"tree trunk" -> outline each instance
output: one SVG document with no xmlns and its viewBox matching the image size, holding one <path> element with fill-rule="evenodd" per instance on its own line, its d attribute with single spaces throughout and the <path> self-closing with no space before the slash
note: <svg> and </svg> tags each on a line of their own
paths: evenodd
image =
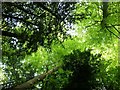
<svg viewBox="0 0 120 90">
<path fill-rule="evenodd" d="M 20 89 L 25 90 L 34 86 L 34 84 L 37 84 L 38 82 L 43 80 L 47 75 L 51 74 L 56 71 L 61 67 L 59 66 L 58 66 L 54 68 L 53 69 L 48 71 L 48 72 L 41 75 L 39 75 L 28 81 L 20 85 L 19 85 L 12 89 L 13 90 L 15 90 Z"/>
<path fill-rule="evenodd" d="M 101 22 L 102 29 L 103 28 L 107 27 L 106 26 L 106 19 L 108 15 L 108 4 L 109 0 L 103 0 L 103 4 L 102 8 L 103 14 L 103 18 Z"/>
</svg>

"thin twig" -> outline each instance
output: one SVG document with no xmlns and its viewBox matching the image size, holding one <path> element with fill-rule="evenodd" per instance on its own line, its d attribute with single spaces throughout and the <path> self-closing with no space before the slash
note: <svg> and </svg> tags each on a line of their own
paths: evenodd
<svg viewBox="0 0 120 90">
<path fill-rule="evenodd" d="M 111 31 L 106 27 L 107 30 L 114 35 L 119 39 L 120 39 L 120 37 L 116 35 L 116 34 Z"/>
<path fill-rule="evenodd" d="M 120 33 L 120 31 L 118 29 L 117 30 L 115 26 L 111 24 L 114 29 L 119 33 Z"/>
</svg>

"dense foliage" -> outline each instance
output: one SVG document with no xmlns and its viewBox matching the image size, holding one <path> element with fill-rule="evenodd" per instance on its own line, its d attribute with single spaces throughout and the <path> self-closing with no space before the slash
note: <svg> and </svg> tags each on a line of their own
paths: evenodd
<svg viewBox="0 0 120 90">
<path fill-rule="evenodd" d="M 120 11 L 119 12 L 120 6 L 118 2 L 81 2 L 77 3 L 73 2 L 28 2 L 2 2 L 2 26 L 0 26 L 2 33 L 2 62 L 0 63 L 1 67 L 0 72 L 2 78 L 0 78 L 0 82 L 2 90 L 9 89 L 13 90 L 18 87 L 21 88 L 25 87 L 29 90 L 67 90 L 71 89 L 84 90 L 120 90 L 119 82 L 120 83 L 119 77 L 120 77 L 118 61 L 118 41 L 120 32 L 118 29 L 120 26 L 118 19 Z M 59 69 L 54 67 L 59 66 Z"/>
</svg>

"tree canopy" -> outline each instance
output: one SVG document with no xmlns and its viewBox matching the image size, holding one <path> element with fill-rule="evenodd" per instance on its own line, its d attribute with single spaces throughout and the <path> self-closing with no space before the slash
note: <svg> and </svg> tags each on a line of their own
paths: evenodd
<svg viewBox="0 0 120 90">
<path fill-rule="evenodd" d="M 2 35 L 2 61 L 0 62 L 1 66 L 0 73 L 2 77 L 0 79 L 1 89 L 4 90 L 24 89 L 31 90 L 76 90 L 74 89 L 81 90 L 120 90 L 120 86 L 119 85 L 120 81 L 119 79 L 120 75 L 119 70 L 119 59 L 118 54 L 120 34 L 119 28 L 120 26 L 119 20 L 120 6 L 118 2 L 2 2 L 2 23 L 1 27 Z"/>
</svg>

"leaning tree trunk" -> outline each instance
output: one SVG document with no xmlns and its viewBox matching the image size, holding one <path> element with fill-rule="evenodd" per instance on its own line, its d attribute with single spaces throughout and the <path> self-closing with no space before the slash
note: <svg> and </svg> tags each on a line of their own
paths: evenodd
<svg viewBox="0 0 120 90">
<path fill-rule="evenodd" d="M 20 85 L 18 85 L 14 88 L 11 90 L 17 90 L 21 89 L 24 90 L 28 89 L 32 87 L 40 81 L 42 81 L 47 75 L 51 74 L 56 71 L 61 67 L 59 66 L 58 66 L 54 68 L 53 69 L 48 71 L 48 72 L 41 75 L 39 75 L 28 81 Z"/>
</svg>

